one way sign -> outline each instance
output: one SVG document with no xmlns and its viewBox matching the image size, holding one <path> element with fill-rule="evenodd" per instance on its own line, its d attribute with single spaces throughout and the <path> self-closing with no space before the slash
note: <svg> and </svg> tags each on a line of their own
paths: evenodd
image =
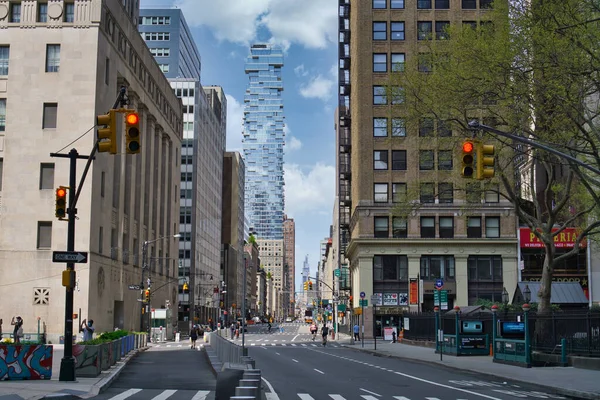
<svg viewBox="0 0 600 400">
<path fill-rule="evenodd" d="M 75 251 L 71 252 L 65 251 L 54 251 L 52 259 L 53 262 L 74 263 L 87 263 L 88 256 L 88 252 L 79 252 Z"/>
</svg>

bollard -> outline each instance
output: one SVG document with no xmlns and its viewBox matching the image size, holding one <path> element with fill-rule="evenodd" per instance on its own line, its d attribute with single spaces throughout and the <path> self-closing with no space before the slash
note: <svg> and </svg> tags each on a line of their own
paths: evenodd
<svg viewBox="0 0 600 400">
<path fill-rule="evenodd" d="M 253 396 L 234 396 L 229 398 L 231 399 L 229 400 L 255 400 L 255 397 Z"/>
<path fill-rule="evenodd" d="M 235 394 L 237 396 L 251 396 L 255 399 L 258 395 L 258 388 L 252 387 L 236 387 Z"/>
<path fill-rule="evenodd" d="M 561 363 L 563 367 L 564 367 L 568 366 L 567 351 L 566 346 L 567 348 L 567 343 L 565 338 L 562 338 L 561 341 Z"/>
<path fill-rule="evenodd" d="M 242 387 L 249 387 L 260 388 L 260 381 L 255 379 L 246 379 L 244 378 L 239 381 L 239 386 Z"/>
</svg>

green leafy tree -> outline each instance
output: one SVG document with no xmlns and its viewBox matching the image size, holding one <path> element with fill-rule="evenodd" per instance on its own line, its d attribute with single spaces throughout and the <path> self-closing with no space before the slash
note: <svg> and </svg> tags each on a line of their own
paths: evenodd
<svg viewBox="0 0 600 400">
<path fill-rule="evenodd" d="M 497 190 L 513 204 L 520 222 L 528 226 L 546 248 L 538 300 L 538 313 L 551 312 L 551 283 L 555 267 L 580 251 L 580 240 L 597 233 L 599 227 L 600 199 L 598 192 L 600 177 L 571 161 L 534 148 L 501 138 L 492 139 L 483 132 L 474 132 L 468 129 L 468 122 L 476 119 L 489 126 L 545 144 L 600 169 L 600 126 L 599 111 L 600 75 L 600 3 L 596 0 L 496 0 L 492 9 L 482 12 L 479 24 L 455 23 L 433 40 L 420 40 L 412 49 L 405 65 L 395 67 L 388 84 L 387 96 L 392 98 L 392 117 L 404 117 L 407 130 L 418 131 L 429 121 L 437 126 L 451 126 L 455 133 L 449 143 L 437 143 L 438 149 L 448 145 L 458 150 L 465 137 L 496 142 L 496 178 L 484 182 L 480 190 Z M 558 255 L 554 242 L 556 237 L 572 226 L 578 227 L 578 234 L 570 251 Z M 456 170 L 452 179 L 460 185 L 480 183 L 460 178 Z M 413 206 L 409 200 L 395 212 L 406 214 Z M 421 138 L 424 146 L 432 138 Z"/>
</svg>

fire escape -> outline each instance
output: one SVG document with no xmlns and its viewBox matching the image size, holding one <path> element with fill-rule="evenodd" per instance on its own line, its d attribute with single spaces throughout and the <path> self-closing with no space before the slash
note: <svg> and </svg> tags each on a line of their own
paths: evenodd
<svg viewBox="0 0 600 400">
<path fill-rule="evenodd" d="M 338 169 L 339 233 L 339 268 L 341 268 L 340 290 L 351 290 L 351 283 L 348 266 L 343 264 L 346 257 L 346 251 L 350 238 L 351 190 L 351 129 L 350 96 L 351 87 L 350 80 L 350 0 L 339 0 L 339 46 L 338 50 L 339 64 L 339 76 L 338 141 Z"/>
</svg>

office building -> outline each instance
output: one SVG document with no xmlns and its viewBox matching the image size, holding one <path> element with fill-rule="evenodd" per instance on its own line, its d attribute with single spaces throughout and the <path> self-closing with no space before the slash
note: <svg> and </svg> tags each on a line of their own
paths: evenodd
<svg viewBox="0 0 600 400">
<path fill-rule="evenodd" d="M 251 46 L 250 53 L 246 61 L 245 70 L 249 80 L 244 98 L 244 116 L 243 149 L 246 168 L 245 209 L 251 229 L 259 239 L 272 240 L 283 240 L 284 186 L 283 166 L 284 142 L 284 120 L 282 95 L 283 87 L 282 76 L 283 52 L 280 47 L 268 44 L 256 44 Z"/>
<path fill-rule="evenodd" d="M 351 270 L 353 306 L 358 307 L 359 292 L 378 298 L 376 321 L 372 321 L 373 309 L 365 309 L 365 335 L 370 336 L 375 325 L 379 336 L 385 326 L 401 326 L 401 316 L 408 311 L 432 311 L 435 280 L 443 280 L 448 299 L 442 310 L 475 304 L 478 298 L 501 302 L 504 287 L 512 294 L 516 287 L 518 274 L 516 219 L 512 205 L 493 190 L 482 192 L 478 180 L 467 186 L 458 173 L 461 130 L 443 122 L 424 117 L 418 126 L 406 126 L 396 98 L 388 99 L 386 88 L 390 72 L 400 68 L 431 40 L 444 40 L 444 27 L 450 24 L 477 22 L 486 11 L 475 1 L 426 1 L 378 0 L 355 2 L 339 0 L 339 100 L 337 129 L 338 214 L 336 223 L 341 265 L 348 263 Z M 401 203 L 414 205 L 407 215 L 393 215 L 392 210 Z M 418 292 L 419 280 L 423 281 L 423 293 Z"/>
<path fill-rule="evenodd" d="M 284 284 L 286 293 L 284 301 L 288 310 L 287 315 L 292 316 L 294 315 L 295 301 L 295 295 L 296 291 L 295 284 L 295 275 L 296 271 L 295 264 L 295 223 L 293 218 L 289 218 L 284 214 L 283 230 L 284 244 L 284 273 L 286 278 L 285 285 Z"/>
<path fill-rule="evenodd" d="M 138 154 L 126 154 L 122 114 L 117 114 L 117 154 L 96 153 L 78 199 L 74 249 L 88 253 L 88 262 L 75 266 L 74 311 L 74 333 L 82 319 L 93 319 L 97 332 L 112 331 L 115 327 L 136 331 L 140 329 L 141 307 L 139 290 L 128 290 L 128 286 L 142 283 L 143 265 L 149 266 L 145 278 L 151 277 L 151 307 L 160 308 L 176 303 L 177 241 L 172 237 L 179 232 L 179 170 L 178 159 L 181 147 L 182 117 L 181 105 L 137 32 L 138 8 L 133 0 L 91 0 L 86 2 L 5 2 L 0 5 L 2 39 L 0 46 L 0 194 L 0 278 L 3 283 L 0 316 L 20 315 L 25 320 L 25 332 L 35 331 L 38 318 L 50 341 L 57 343 L 64 334 L 65 308 L 65 291 L 60 278 L 66 264 L 52 262 L 52 251 L 66 251 L 67 223 L 55 218 L 55 188 L 69 185 L 69 159 L 49 157 L 51 152 L 67 153 L 73 147 L 82 155 L 89 155 L 96 143 L 95 118 L 113 107 L 121 86 L 126 86 L 130 107 L 139 112 L 142 148 Z M 78 183 L 86 161 L 77 162 Z M 145 247 L 147 259 L 141 259 Z"/>
</svg>

